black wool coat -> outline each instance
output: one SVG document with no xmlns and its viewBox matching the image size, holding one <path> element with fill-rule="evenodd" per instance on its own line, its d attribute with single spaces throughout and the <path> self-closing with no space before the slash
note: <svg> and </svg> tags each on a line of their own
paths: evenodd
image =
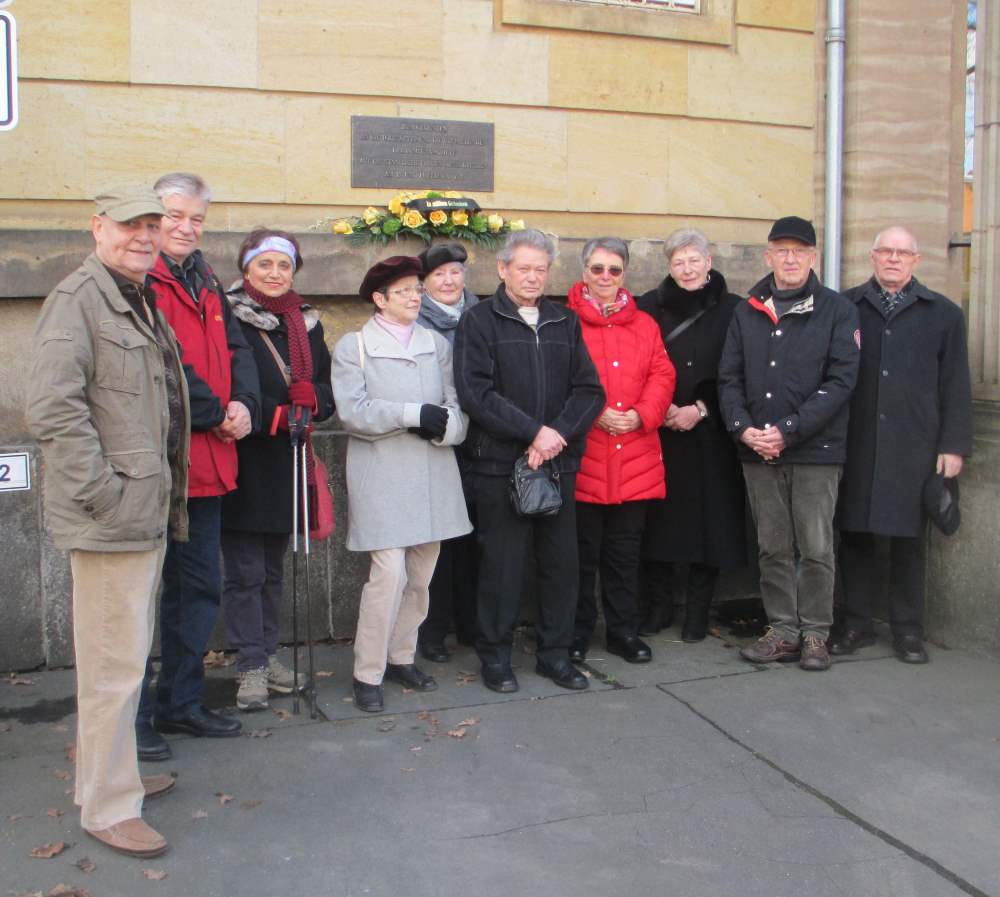
<svg viewBox="0 0 1000 897">
<path fill-rule="evenodd" d="M 838 522 L 840 529 L 907 537 L 919 536 L 923 526 L 921 491 L 925 479 L 935 468 L 938 453 L 969 455 L 972 447 L 971 390 L 964 317 L 960 307 L 913 279 L 915 299 L 886 320 L 881 313 L 878 286 L 873 279 L 846 291 L 859 313 L 862 341 L 861 362 L 857 387 L 852 397 L 846 463 L 840 491 Z"/>
<path fill-rule="evenodd" d="M 229 297 L 258 368 L 261 392 L 261 430 L 237 442 L 238 464 L 237 489 L 223 497 L 222 529 L 236 531 L 278 534 L 292 533 L 293 454 L 288 431 L 280 429 L 270 435 L 277 408 L 289 403 L 288 390 L 283 376 L 273 356 L 260 335 L 265 331 L 286 364 L 290 362 L 287 328 L 283 318 L 271 315 L 239 291 Z M 303 304 L 313 364 L 313 382 L 319 406 L 313 420 L 322 421 L 334 414 L 334 404 L 331 380 L 331 358 L 317 313 L 308 306 Z"/>
<path fill-rule="evenodd" d="M 669 275 L 659 286 L 637 298 L 638 307 L 656 319 L 664 339 L 678 325 L 700 311 L 704 313 L 681 334 L 665 346 L 678 374 L 673 403 L 681 407 L 702 400 L 710 414 L 690 431 L 682 432 L 661 428 L 659 432 L 668 482 L 666 499 L 649 501 L 643 551 L 645 559 L 666 562 L 696 562 L 718 567 L 736 567 L 746 563 L 743 480 L 734 445 L 720 416 L 717 393 L 718 366 L 730 321 L 742 297 L 728 292 L 726 281 L 720 273 L 712 269 L 707 285 L 696 291 L 682 290 Z"/>
</svg>

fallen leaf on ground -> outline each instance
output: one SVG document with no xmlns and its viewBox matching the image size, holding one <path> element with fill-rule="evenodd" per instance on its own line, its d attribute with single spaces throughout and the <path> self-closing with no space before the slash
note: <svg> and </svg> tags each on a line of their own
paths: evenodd
<svg viewBox="0 0 1000 897">
<path fill-rule="evenodd" d="M 319 670 L 315 672 L 315 678 L 329 678 L 334 676 L 334 672 L 325 670 Z"/>
<path fill-rule="evenodd" d="M 222 792 L 216 792 L 215 795 L 218 800 L 220 805 L 224 806 L 228 803 L 234 800 L 233 796 Z"/>
<path fill-rule="evenodd" d="M 414 752 L 418 752 L 422 751 L 422 746 L 411 746 L 408 751 Z"/>
<path fill-rule="evenodd" d="M 58 770 L 53 771 L 53 776 L 60 780 L 64 781 L 68 781 L 71 777 L 71 773 L 67 772 L 69 771 Z"/>
<path fill-rule="evenodd" d="M 147 869 L 143 869 L 143 874 L 148 880 L 159 881 L 165 879 L 168 875 L 166 871 L 158 869 L 145 868 Z"/>
<path fill-rule="evenodd" d="M 34 684 L 33 680 L 24 677 L 18 676 L 12 674 L 6 681 L 9 684 L 13 686 L 30 686 Z"/>
<path fill-rule="evenodd" d="M 58 732 L 68 732 L 68 725 L 61 723 L 56 723 L 51 726 L 51 730 Z"/>
<path fill-rule="evenodd" d="M 53 818 L 58 818 L 64 815 L 64 811 L 58 808 L 50 808 L 46 811 L 46 815 Z"/>
<path fill-rule="evenodd" d="M 88 873 L 93 872 L 96 868 L 96 864 L 88 857 L 83 857 L 74 864 L 81 872 Z"/>
<path fill-rule="evenodd" d="M 402 690 L 403 695 L 409 695 L 414 693 L 414 689 L 404 687 Z"/>
<path fill-rule="evenodd" d="M 269 729 L 254 729 L 245 733 L 247 737 L 254 738 L 263 738 L 270 737 L 273 732 Z"/>
<path fill-rule="evenodd" d="M 231 665 L 232 660 L 228 659 L 223 651 L 213 651 L 209 650 L 203 657 L 203 664 L 205 668 L 222 668 Z"/>
<path fill-rule="evenodd" d="M 454 729 L 448 730 L 447 735 L 454 738 L 459 739 L 465 738 L 468 733 L 467 729 L 463 727 L 457 727 Z"/>
<path fill-rule="evenodd" d="M 195 811 L 191 815 L 192 819 L 200 819 L 207 818 L 209 814 L 204 810 L 200 809 Z"/>
<path fill-rule="evenodd" d="M 377 729 L 380 732 L 389 732 L 395 729 L 397 724 L 395 720 L 384 720 L 378 724 Z"/>
<path fill-rule="evenodd" d="M 514 747 L 518 749 L 526 749 L 528 746 L 524 744 L 515 743 Z"/>
<path fill-rule="evenodd" d="M 55 888 L 48 892 L 44 897 L 90 897 L 90 893 L 87 889 L 71 886 L 64 884 L 57 884 Z"/>
<path fill-rule="evenodd" d="M 253 809 L 260 805 L 263 802 L 260 800 L 246 800 L 241 802 L 241 808 L 246 809 Z"/>
<path fill-rule="evenodd" d="M 34 858 L 53 858 L 65 850 L 67 845 L 61 841 L 42 844 L 32 849 L 29 855 Z"/>
<path fill-rule="evenodd" d="M 71 744 L 66 746 L 65 753 L 65 757 L 68 762 L 75 762 L 76 758 L 76 744 Z"/>
<path fill-rule="evenodd" d="M 401 768 L 401 772 L 407 773 L 414 772 L 415 772 L 415 768 L 413 767 L 404 767 L 406 768 Z"/>
<path fill-rule="evenodd" d="M 6 816 L 9 822 L 16 822 L 21 819 L 24 818 L 23 814 L 15 814 Z"/>
<path fill-rule="evenodd" d="M 423 710 L 417 713 L 417 718 L 421 720 L 426 720 L 430 718 L 430 714 L 428 710 Z"/>
<path fill-rule="evenodd" d="M 344 697 L 340 700 L 345 703 L 352 703 L 353 699 L 354 698 L 347 696 L 349 697 Z"/>
<path fill-rule="evenodd" d="M 280 720 L 285 721 L 291 718 L 292 716 L 291 712 L 287 710 L 280 708 L 274 708 L 273 711 L 274 715 L 277 716 Z"/>
<path fill-rule="evenodd" d="M 708 632 L 712 637 L 721 639 L 722 635 L 721 630 L 717 627 L 709 627 Z"/>
<path fill-rule="evenodd" d="M 4 723 L 0 725 L 0 732 L 11 732 L 13 727 L 11 723 Z"/>
<path fill-rule="evenodd" d="M 592 674 L 589 670 L 585 669 L 580 669 L 580 671 L 587 679 L 592 678 Z"/>
<path fill-rule="evenodd" d="M 464 671 L 459 671 L 456 677 L 456 684 L 459 686 L 463 686 L 474 682 L 478 679 L 478 675 L 476 673 Z"/>
<path fill-rule="evenodd" d="M 481 722 L 481 718 L 477 717 L 472 717 L 465 719 L 459 723 L 459 726 L 472 726 Z"/>
</svg>

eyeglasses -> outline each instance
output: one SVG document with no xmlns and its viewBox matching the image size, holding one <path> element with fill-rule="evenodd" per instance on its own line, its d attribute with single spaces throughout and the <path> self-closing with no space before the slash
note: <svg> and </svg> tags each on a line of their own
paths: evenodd
<svg viewBox="0 0 1000 897">
<path fill-rule="evenodd" d="M 623 267 L 614 265 L 593 264 L 587 267 L 592 275 L 596 276 L 600 276 L 604 274 L 605 270 L 613 277 L 618 277 L 622 275 L 624 271 Z"/>
<path fill-rule="evenodd" d="M 791 257 L 798 259 L 804 259 L 814 252 L 814 247 L 795 247 L 791 248 L 783 247 L 776 247 L 774 248 L 769 248 L 768 252 L 780 259 L 785 259 Z"/>
<path fill-rule="evenodd" d="M 424 290 L 422 286 L 418 285 L 419 286 L 411 286 L 388 291 L 387 295 L 393 297 L 400 296 L 398 297 L 415 296 L 422 297 L 424 294 Z"/>
<path fill-rule="evenodd" d="M 915 257 L 917 253 L 911 250 L 880 247 L 871 251 L 882 260 L 891 259 L 894 255 L 903 261 L 907 261 Z"/>
</svg>

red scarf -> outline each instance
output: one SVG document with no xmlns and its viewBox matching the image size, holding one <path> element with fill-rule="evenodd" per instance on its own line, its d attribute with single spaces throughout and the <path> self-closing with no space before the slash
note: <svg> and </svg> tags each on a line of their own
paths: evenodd
<svg viewBox="0 0 1000 897">
<path fill-rule="evenodd" d="M 630 292 L 623 288 L 619 289 L 614 300 L 606 304 L 601 303 L 590 291 L 585 282 L 579 281 L 573 285 L 568 295 L 569 300 L 575 299 L 585 301 L 604 317 L 608 317 L 619 312 L 627 306 L 631 298 Z"/>
</svg>

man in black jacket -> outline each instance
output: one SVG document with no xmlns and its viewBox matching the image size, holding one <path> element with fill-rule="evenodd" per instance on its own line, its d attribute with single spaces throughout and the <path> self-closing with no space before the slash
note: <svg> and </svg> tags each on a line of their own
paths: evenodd
<svg viewBox="0 0 1000 897">
<path fill-rule="evenodd" d="M 493 297 L 468 310 L 460 321 L 455 342 L 455 381 L 460 404 L 471 420 L 465 450 L 470 465 L 480 549 L 476 650 L 481 660 L 484 685 L 497 692 L 515 692 L 519 687 L 510 664 L 513 629 L 517 622 L 527 556 L 535 552 L 539 609 L 536 672 L 565 688 L 585 689 L 589 682 L 569 661 L 578 588 L 578 569 L 575 512 L 575 479 L 588 430 L 603 408 L 605 396 L 573 311 L 542 297 L 556 250 L 551 239 L 535 229 L 511 233 L 498 257 L 499 286 Z M 508 490 L 514 462 L 525 453 L 532 469 L 549 462 L 559 471 L 563 504 L 556 516 L 522 518 L 514 512 Z"/>
<path fill-rule="evenodd" d="M 740 652 L 744 659 L 757 663 L 798 661 L 804 670 L 826 670 L 830 663 L 826 644 L 832 621 L 834 577 L 833 519 L 846 448 L 848 401 L 857 377 L 860 343 L 856 309 L 841 295 L 822 286 L 812 269 L 816 255 L 816 235 L 811 223 L 795 216 L 778 219 L 769 234 L 765 260 L 773 273 L 753 287 L 748 301 L 735 309 L 719 369 L 720 407 L 727 429 L 738 439 L 748 496 L 757 526 L 762 596 L 771 627 L 762 639 Z"/>
<path fill-rule="evenodd" d="M 925 663 L 929 658 L 922 642 L 923 626 L 926 518 L 922 504 L 922 486 L 934 472 L 948 478 L 957 477 L 972 446 L 971 388 L 962 308 L 924 286 L 912 274 L 920 259 L 916 239 L 906 228 L 896 226 L 878 233 L 871 252 L 874 276 L 845 294 L 857 307 L 862 335 L 862 351 L 857 390 L 852 397 L 846 461 L 838 519 L 841 532 L 840 558 L 846 614 L 829 648 L 834 655 L 853 654 L 857 649 L 874 643 L 871 606 L 875 595 L 885 590 L 884 565 L 879 561 L 878 542 L 888 549 L 889 618 L 895 655 L 906 663 Z"/>
</svg>

